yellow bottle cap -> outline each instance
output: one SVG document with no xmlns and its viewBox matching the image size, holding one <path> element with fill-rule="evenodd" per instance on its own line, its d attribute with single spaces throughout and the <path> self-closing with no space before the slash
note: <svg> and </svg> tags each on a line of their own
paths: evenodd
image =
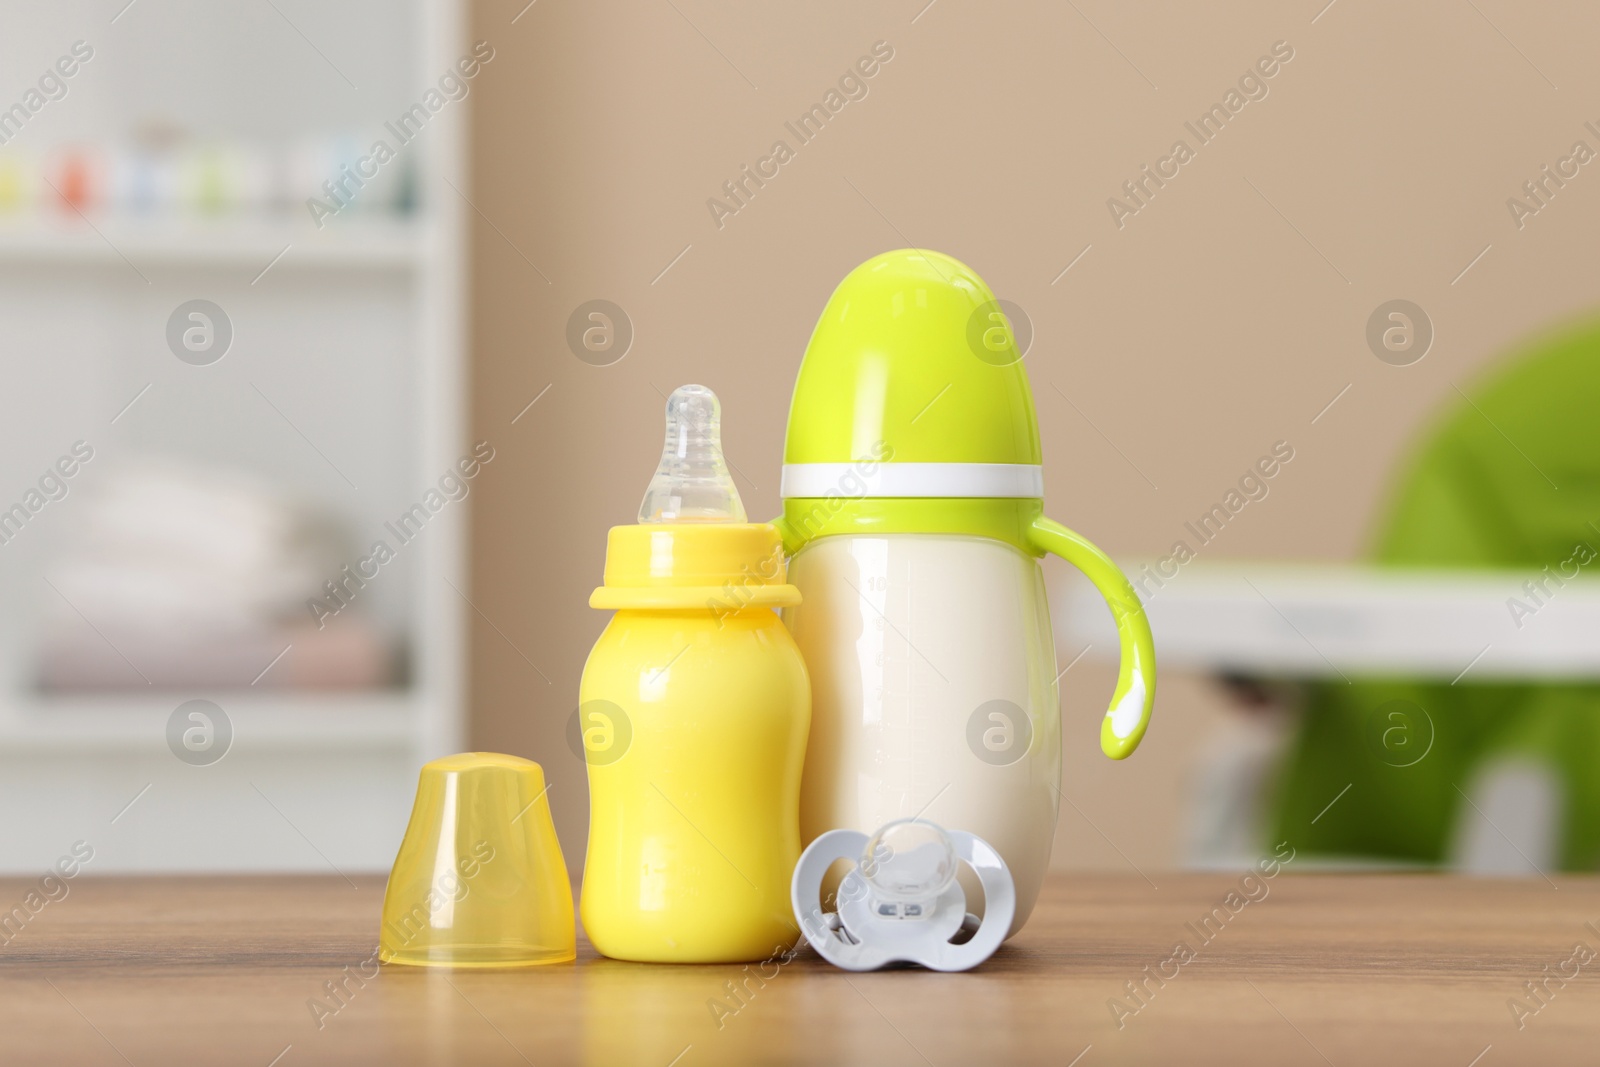
<svg viewBox="0 0 1600 1067">
<path fill-rule="evenodd" d="M 576 944 L 572 890 L 551 816 L 543 770 L 536 762 L 496 753 L 464 753 L 432 761 L 422 768 L 411 818 L 387 884 L 380 932 L 379 957 L 385 963 L 466 967 L 527 966 L 575 960 Z"/>
</svg>

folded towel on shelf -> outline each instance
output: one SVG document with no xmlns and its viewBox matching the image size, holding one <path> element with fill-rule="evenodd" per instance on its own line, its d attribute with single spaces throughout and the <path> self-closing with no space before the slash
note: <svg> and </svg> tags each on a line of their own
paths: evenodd
<svg viewBox="0 0 1600 1067">
<path fill-rule="evenodd" d="M 374 625 L 357 612 L 319 628 L 307 619 L 305 605 L 348 552 L 338 523 L 325 512 L 240 471 L 211 468 L 173 459 L 126 461 L 83 497 L 79 516 L 47 573 L 59 596 L 47 601 L 39 649 L 39 681 L 45 689 L 102 689 L 135 686 L 192 687 L 261 686 L 317 688 L 378 686 L 393 680 L 395 654 Z"/>
<path fill-rule="evenodd" d="M 393 653 L 366 620 L 352 616 L 331 622 L 320 631 L 310 622 L 228 633 L 93 630 L 81 624 L 48 634 L 39 651 L 39 683 L 46 690 L 108 690 L 150 685 L 160 688 L 225 688 L 236 687 L 316 689 L 368 688 L 388 683 L 393 675 Z"/>
</svg>

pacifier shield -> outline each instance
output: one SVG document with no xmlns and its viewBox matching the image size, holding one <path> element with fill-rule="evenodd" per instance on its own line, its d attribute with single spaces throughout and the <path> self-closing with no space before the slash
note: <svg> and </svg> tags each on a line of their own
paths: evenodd
<svg viewBox="0 0 1600 1067">
<path fill-rule="evenodd" d="M 995 848 L 972 834 L 948 831 L 925 819 L 904 819 L 891 822 L 870 837 L 858 831 L 837 830 L 821 835 L 805 850 L 795 870 L 791 891 L 792 903 L 804 935 L 821 956 L 842 968 L 861 972 L 896 963 L 912 963 L 942 972 L 972 969 L 993 954 L 1003 940 L 1015 913 L 1015 893 L 1011 875 Z M 985 915 L 981 922 L 967 913 L 965 895 L 956 877 L 961 861 L 972 867 L 984 889 Z M 839 885 L 836 913 L 824 913 L 820 896 L 821 881 L 830 867 L 841 858 L 854 864 Z"/>
</svg>

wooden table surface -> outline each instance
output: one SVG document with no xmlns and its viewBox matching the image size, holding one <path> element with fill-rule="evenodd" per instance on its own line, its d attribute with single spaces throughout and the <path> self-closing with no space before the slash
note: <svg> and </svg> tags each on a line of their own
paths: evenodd
<svg viewBox="0 0 1600 1067">
<path fill-rule="evenodd" d="M 599 958 L 584 944 L 576 964 L 503 972 L 454 972 L 387 967 L 320 1018 L 310 1005 L 373 955 L 382 879 L 337 877 L 77 878 L 0 949 L 0 1062 L 8 1064 L 272 1064 L 347 1063 L 676 1065 L 796 1063 L 896 1065 L 1013 1064 L 1447 1064 L 1595 1063 L 1600 1050 L 1600 961 L 1573 963 L 1576 944 L 1600 952 L 1600 878 L 1497 881 L 1418 875 L 1339 875 L 1284 871 L 1234 915 L 1224 905 L 1239 875 L 1152 875 L 1159 889 L 1141 877 L 1055 875 L 1026 930 L 977 971 L 949 976 L 913 970 L 847 975 L 805 952 L 761 985 L 736 966 L 642 966 Z M 1126 994 L 1148 966 L 1174 975 L 1138 1003 Z M 1206 945 L 1193 928 L 1219 905 L 1228 918 Z M 1538 1013 L 1523 984 L 1566 971 L 1568 982 L 1550 981 Z M 0 902 L 21 901 L 33 883 L 0 879 Z M 1180 940 L 1197 951 L 1182 967 L 1166 962 Z M 1529 1007 L 1521 1028 L 1507 1003 L 1518 996 Z M 1120 1029 L 1109 1004 L 1121 997 Z M 750 990 L 735 1001 L 729 982 Z"/>
</svg>

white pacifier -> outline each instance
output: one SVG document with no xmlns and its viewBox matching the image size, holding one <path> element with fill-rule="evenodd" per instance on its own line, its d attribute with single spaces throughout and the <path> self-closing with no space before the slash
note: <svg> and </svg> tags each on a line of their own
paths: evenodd
<svg viewBox="0 0 1600 1067">
<path fill-rule="evenodd" d="M 855 830 L 834 830 L 820 836 L 803 852 L 792 879 L 791 902 L 806 939 L 824 959 L 846 970 L 869 971 L 894 963 L 909 963 L 940 971 L 962 971 L 976 966 L 993 954 L 1007 935 L 1015 912 L 1013 877 L 994 847 L 969 832 L 949 831 L 923 819 L 900 819 L 887 824 L 871 836 Z M 983 888 L 985 916 L 981 921 L 967 911 L 965 894 L 956 878 L 961 861 L 975 871 Z M 840 858 L 855 863 L 837 888 L 837 912 L 823 912 L 820 887 L 828 869 Z"/>
</svg>

